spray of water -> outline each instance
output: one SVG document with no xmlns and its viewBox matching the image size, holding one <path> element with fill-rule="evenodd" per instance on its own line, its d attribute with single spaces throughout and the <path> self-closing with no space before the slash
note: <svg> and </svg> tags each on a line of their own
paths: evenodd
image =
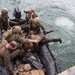
<svg viewBox="0 0 75 75">
<path fill-rule="evenodd" d="M 74 28 L 74 24 L 69 18 L 63 17 L 59 17 L 55 20 L 55 24 L 58 26 L 65 27 L 66 30 L 66 28 L 69 29 L 73 29 Z"/>
</svg>

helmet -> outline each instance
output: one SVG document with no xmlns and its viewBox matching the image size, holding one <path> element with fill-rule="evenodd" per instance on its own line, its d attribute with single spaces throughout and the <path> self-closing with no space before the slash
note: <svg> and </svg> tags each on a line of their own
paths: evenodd
<svg viewBox="0 0 75 75">
<path fill-rule="evenodd" d="M 8 9 L 6 8 L 4 8 L 0 11 L 3 13 L 8 13 Z"/>
<path fill-rule="evenodd" d="M 12 29 L 12 33 L 20 33 L 22 29 L 21 28 L 20 26 L 14 26 L 10 29 Z"/>
<path fill-rule="evenodd" d="M 20 19 L 21 17 L 21 12 L 17 6 L 15 9 L 14 7 L 14 10 L 13 15 L 14 15 L 16 19 Z"/>
<path fill-rule="evenodd" d="M 14 41 L 12 41 L 8 44 L 12 47 L 9 48 L 12 50 L 14 50 L 18 48 L 18 43 Z"/>
<path fill-rule="evenodd" d="M 37 16 L 34 20 L 35 24 L 36 23 L 42 22 L 40 18 L 38 17 Z"/>
<path fill-rule="evenodd" d="M 23 67 L 25 71 L 29 71 L 31 69 L 31 65 L 29 64 L 25 64 L 24 67 Z"/>
</svg>

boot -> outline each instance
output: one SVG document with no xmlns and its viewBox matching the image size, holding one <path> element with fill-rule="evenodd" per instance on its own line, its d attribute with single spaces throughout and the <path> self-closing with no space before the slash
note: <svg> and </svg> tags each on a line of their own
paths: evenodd
<svg viewBox="0 0 75 75">
<path fill-rule="evenodd" d="M 61 44 L 62 42 L 61 38 L 60 37 L 58 40 Z"/>
<path fill-rule="evenodd" d="M 62 42 L 61 38 L 45 38 L 45 40 L 47 43 L 54 42 L 58 42 L 62 43 Z"/>
</svg>

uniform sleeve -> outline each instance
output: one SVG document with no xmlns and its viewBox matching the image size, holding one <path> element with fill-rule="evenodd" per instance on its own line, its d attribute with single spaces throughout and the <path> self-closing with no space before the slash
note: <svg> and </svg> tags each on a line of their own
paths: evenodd
<svg viewBox="0 0 75 75">
<path fill-rule="evenodd" d="M 4 61 L 6 68 L 10 74 L 13 74 L 13 69 L 11 64 L 10 53 L 7 49 L 4 54 L 5 54 L 4 57 Z"/>
<path fill-rule="evenodd" d="M 42 23 L 40 21 L 40 26 L 44 33 L 45 29 Z"/>
<path fill-rule="evenodd" d="M 29 38 L 24 38 L 20 36 L 16 38 L 17 42 L 20 42 L 22 44 L 33 42 L 35 42 L 35 40 L 27 39 Z"/>
<path fill-rule="evenodd" d="M 14 51 L 13 51 L 10 56 L 11 58 L 12 59 L 13 59 L 18 56 L 21 56 L 25 53 L 23 52 L 25 51 L 18 49 Z"/>
<path fill-rule="evenodd" d="M 34 22 L 34 19 L 32 18 L 30 18 L 29 23 L 31 26 Z"/>
<path fill-rule="evenodd" d="M 3 38 L 6 39 L 11 35 L 12 35 L 12 31 L 8 30 L 9 31 L 5 31 L 3 34 Z"/>
<path fill-rule="evenodd" d="M 16 39 L 15 41 L 20 42 L 18 43 L 23 44 L 25 42 L 25 38 L 24 38 L 20 36 L 16 36 L 15 40 Z"/>
<path fill-rule="evenodd" d="M 1 31 L 3 28 L 2 23 L 2 19 L 0 15 L 0 25 Z"/>
</svg>

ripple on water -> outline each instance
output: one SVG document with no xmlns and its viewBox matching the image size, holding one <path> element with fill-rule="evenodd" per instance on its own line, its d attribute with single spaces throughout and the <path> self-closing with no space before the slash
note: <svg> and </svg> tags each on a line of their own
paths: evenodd
<svg viewBox="0 0 75 75">
<path fill-rule="evenodd" d="M 69 29 L 73 29 L 74 25 L 74 24 L 69 18 L 63 17 L 59 17 L 55 20 L 55 24 L 58 26 L 64 27 Z"/>
<path fill-rule="evenodd" d="M 21 3 L 21 0 L 8 0 L 6 1 L 10 4 L 17 4 Z"/>
</svg>

